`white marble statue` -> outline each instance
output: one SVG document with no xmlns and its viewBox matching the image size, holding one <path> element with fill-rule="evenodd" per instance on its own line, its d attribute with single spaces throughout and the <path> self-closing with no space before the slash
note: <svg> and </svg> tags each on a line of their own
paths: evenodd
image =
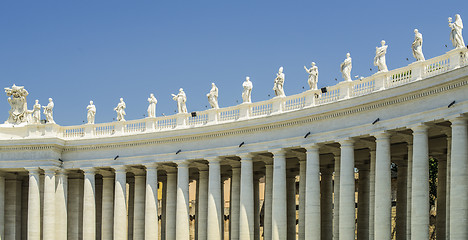
<svg viewBox="0 0 468 240">
<path fill-rule="evenodd" d="M 218 101 L 218 89 L 215 84 L 216 83 L 212 83 L 212 87 L 210 91 L 207 95 L 208 100 L 210 104 L 211 108 L 217 109 L 219 108 Z"/>
<path fill-rule="evenodd" d="M 251 81 L 250 82 L 250 77 L 247 76 L 245 81 L 244 81 L 242 85 L 243 87 L 242 95 L 243 103 L 251 103 L 251 94 L 253 87 L 253 85 Z"/>
<path fill-rule="evenodd" d="M 94 124 L 95 122 L 96 108 L 94 104 L 93 105 L 93 101 L 90 101 L 89 105 L 87 107 L 87 118 L 88 124 Z"/>
<path fill-rule="evenodd" d="M 419 29 L 414 29 L 415 37 L 415 38 L 412 44 L 412 50 L 414 58 L 418 61 L 423 61 L 425 60 L 424 55 L 422 49 L 423 38 L 421 33 L 417 30 Z"/>
<path fill-rule="evenodd" d="M 280 67 L 275 79 L 274 84 L 273 90 L 274 90 L 276 96 L 279 97 L 285 97 L 284 88 L 283 89 L 284 84 L 285 76 L 283 72 L 283 67 Z"/>
<path fill-rule="evenodd" d="M 19 124 L 27 122 L 27 102 L 26 98 L 29 94 L 27 90 L 23 86 L 19 86 L 13 85 L 12 88 L 4 88 L 11 108 L 9 112 L 9 119 L 4 123 L 15 124 Z"/>
<path fill-rule="evenodd" d="M 311 68 L 308 69 L 305 65 L 304 68 L 309 75 L 308 78 L 308 83 L 311 90 L 317 90 L 318 77 L 319 71 L 318 73 L 318 68 L 315 63 L 316 62 L 312 62 L 311 64 Z"/>
<path fill-rule="evenodd" d="M 149 105 L 147 109 L 148 117 L 156 117 L 156 108 L 157 100 L 154 95 L 155 94 L 151 93 L 149 98 L 148 99 Z"/>
<path fill-rule="evenodd" d="M 381 45 L 380 47 L 376 47 L 376 54 L 374 60 L 374 66 L 377 66 L 378 68 L 378 72 L 387 72 L 388 70 L 386 63 L 386 59 L 385 57 L 388 46 L 389 45 L 385 45 L 385 41 L 383 40 L 381 41 Z"/>
<path fill-rule="evenodd" d="M 187 113 L 186 101 L 187 99 L 186 95 L 182 88 L 181 89 L 180 87 L 179 92 L 177 95 L 173 94 L 170 94 L 173 96 L 173 100 L 177 102 L 178 113 Z"/>
<path fill-rule="evenodd" d="M 455 16 L 455 20 L 452 24 L 452 19 L 450 16 L 448 19 L 449 23 L 449 27 L 451 28 L 450 38 L 454 47 L 457 48 L 461 48 L 465 47 L 465 45 L 462 34 L 463 25 L 462 20 L 459 14 L 456 14 Z"/>
<path fill-rule="evenodd" d="M 352 60 L 351 56 L 350 58 L 350 53 L 347 53 L 346 56 L 347 56 L 343 63 L 340 65 L 340 69 L 343 77 L 345 81 L 352 81 L 351 78 Z"/>
<path fill-rule="evenodd" d="M 43 106 L 43 112 L 46 118 L 47 123 L 55 123 L 54 119 L 53 118 L 53 110 L 54 106 L 53 99 L 51 98 L 49 98 L 49 102 L 47 106 Z"/>
<path fill-rule="evenodd" d="M 126 113 L 125 111 L 126 105 L 122 98 L 120 98 L 120 102 L 118 104 L 114 109 L 115 112 L 116 110 L 117 116 L 117 121 L 125 121 L 125 117 Z"/>
<path fill-rule="evenodd" d="M 41 105 L 39 104 L 39 100 L 35 100 L 35 104 L 33 106 L 32 114 L 31 119 L 31 123 L 35 124 L 39 124 L 41 119 Z"/>
</svg>

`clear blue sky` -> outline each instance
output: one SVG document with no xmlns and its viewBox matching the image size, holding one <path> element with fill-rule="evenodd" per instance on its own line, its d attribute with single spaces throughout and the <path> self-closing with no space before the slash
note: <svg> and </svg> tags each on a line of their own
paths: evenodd
<svg viewBox="0 0 468 240">
<path fill-rule="evenodd" d="M 30 110 L 36 98 L 44 106 L 50 96 L 55 100 L 54 119 L 59 125 L 77 125 L 86 120 L 86 105 L 93 99 L 97 108 L 96 123 L 109 122 L 116 116 L 113 110 L 122 96 L 127 104 L 127 120 L 142 118 L 146 112 L 148 95 L 153 92 L 158 100 L 157 116 L 173 114 L 177 107 L 170 94 L 183 87 L 187 95 L 188 112 L 204 110 L 209 106 L 206 96 L 213 81 L 217 84 L 220 93 L 219 102 L 221 107 L 232 106 L 241 102 L 242 81 L 249 75 L 254 85 L 252 98 L 253 102 L 271 99 L 274 78 L 279 67 L 283 65 L 285 74 L 285 91 L 287 95 L 297 94 L 307 87 L 307 74 L 302 67 L 315 60 L 319 68 L 319 87 L 333 85 L 342 80 L 339 67 L 348 51 L 353 59 L 352 75 L 369 76 L 376 72 L 373 62 L 376 47 L 383 38 L 388 44 L 387 63 L 389 70 L 405 66 L 414 60 L 410 49 L 414 36 L 413 29 L 418 27 L 424 38 L 423 51 L 427 59 L 440 55 L 452 49 L 447 18 L 459 13 L 468 26 L 468 1 L 373 1 L 253 1 L 122 1 L 118 0 L 100 1 L 0 1 L 0 80 L 2 88 L 15 84 L 23 86 L 29 91 L 28 106 Z M 0 99 L 0 123 L 7 119 L 10 108 L 3 90 Z M 468 42 L 468 29 L 464 29 L 465 42 Z"/>
</svg>

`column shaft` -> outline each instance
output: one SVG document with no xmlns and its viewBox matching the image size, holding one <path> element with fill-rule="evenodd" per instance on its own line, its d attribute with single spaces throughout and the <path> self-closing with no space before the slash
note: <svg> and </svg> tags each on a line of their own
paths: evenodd
<svg viewBox="0 0 468 240">
<path fill-rule="evenodd" d="M 307 158 L 305 169 L 306 170 L 305 187 L 305 212 L 304 217 L 305 223 L 303 227 L 304 229 L 304 235 L 305 239 L 310 240 L 319 240 L 321 236 L 321 220 L 320 185 L 319 146 L 316 145 L 308 146 L 306 154 Z M 300 179 L 300 184 L 304 183 L 302 177 Z M 299 219 L 299 223 L 302 221 Z M 303 171 L 301 167 L 301 172 Z M 301 205 L 301 201 L 299 204 Z"/>
<path fill-rule="evenodd" d="M 178 163 L 177 185 L 176 220 L 176 238 L 174 239 L 181 240 L 185 240 L 189 239 L 190 235 L 189 220 L 189 169 L 187 163 Z"/>
<path fill-rule="evenodd" d="M 56 239 L 62 240 L 63 239 L 67 239 L 67 217 L 68 219 L 67 210 L 67 198 L 68 178 L 65 170 L 61 170 L 56 177 L 58 178 L 56 192 L 56 224 L 55 228 L 56 232 Z"/>
<path fill-rule="evenodd" d="M 412 198 L 411 230 L 411 239 L 429 239 L 429 181 L 428 183 L 429 175 L 429 166 L 428 161 L 429 157 L 428 148 L 428 143 L 427 126 L 421 125 L 413 128 L 413 151 Z"/>
<path fill-rule="evenodd" d="M 233 167 L 232 170 L 231 186 L 230 207 L 230 238 L 231 240 L 235 240 L 239 239 L 239 223 L 240 201 L 240 181 L 241 175 L 240 168 L 236 167 Z"/>
<path fill-rule="evenodd" d="M 274 151 L 273 185 L 272 198 L 272 240 L 282 240 L 287 239 L 287 203 L 286 199 L 287 195 L 286 190 L 286 165 L 285 150 Z"/>
<path fill-rule="evenodd" d="M 375 149 L 370 149 L 370 163 L 369 180 L 370 184 L 369 189 L 369 240 L 374 240 L 374 229 L 375 223 L 374 225 L 375 215 L 375 183 L 376 161 L 376 153 Z"/>
<path fill-rule="evenodd" d="M 290 240 L 295 240 L 296 238 L 296 181 L 295 177 L 293 173 L 289 173 L 286 179 L 287 205 L 287 239 Z"/>
<path fill-rule="evenodd" d="M 390 167 L 391 163 L 390 148 L 390 136 L 386 133 L 381 133 L 376 135 L 376 161 L 375 184 L 375 222 L 379 223 L 375 227 L 375 239 L 384 240 L 390 240 L 391 236 L 391 209 L 392 205 L 391 192 L 391 171 Z"/>
<path fill-rule="evenodd" d="M 207 213 L 208 205 L 208 182 L 209 176 L 208 171 L 204 170 L 200 170 L 199 173 L 199 188 L 198 192 L 199 194 L 198 198 L 199 202 L 197 203 L 198 205 L 198 215 L 196 218 L 198 221 L 198 240 L 207 240 L 207 235 L 208 211 Z"/>
<path fill-rule="evenodd" d="M 126 167 L 116 167 L 115 170 L 115 186 L 114 193 L 115 191 L 114 206 L 114 231 L 113 235 L 115 240 L 126 240 L 128 236 L 127 214 L 126 189 Z"/>
<path fill-rule="evenodd" d="M 146 199 L 145 193 L 146 185 L 145 180 L 146 176 L 142 173 L 136 173 L 134 179 L 135 179 L 134 202 L 134 207 L 133 230 L 133 240 L 141 239 L 145 239 L 145 197 Z M 157 218 L 157 215 L 153 216 Z"/>
<path fill-rule="evenodd" d="M 253 164 L 251 156 L 247 155 L 243 155 L 241 158 L 241 168 L 240 201 L 240 206 L 239 229 L 239 239 L 254 239 L 254 200 L 253 177 Z"/>
<path fill-rule="evenodd" d="M 321 240 L 332 240 L 333 234 L 333 199 L 332 197 L 333 193 L 333 189 L 332 174 L 331 170 L 326 167 L 325 166 L 322 170 L 320 188 L 321 193 L 320 196 L 320 208 L 321 222 L 320 226 Z M 311 226 L 307 224 L 308 221 L 306 217 L 306 226 Z M 305 239 L 310 239 L 312 238 L 307 238 L 308 234 Z"/>
<path fill-rule="evenodd" d="M 102 207 L 102 213 L 101 236 L 101 240 L 112 240 L 113 238 L 114 204 L 114 178 L 110 176 L 103 176 Z"/>
<path fill-rule="evenodd" d="M 397 180 L 397 202 L 396 231 L 396 235 L 398 240 L 405 240 L 407 236 L 407 231 L 406 233 L 407 225 L 407 191 L 406 186 L 408 185 L 407 180 L 408 169 L 406 164 L 402 163 L 398 165 Z"/>
<path fill-rule="evenodd" d="M 457 239 L 468 239 L 468 229 L 467 225 L 468 217 L 468 159 L 467 123 L 465 118 L 457 118 L 452 121 L 452 133 L 451 156 L 451 175 L 450 180 L 453 184 L 450 185 L 450 239 L 454 240 Z"/>
<path fill-rule="evenodd" d="M 406 239 L 410 240 L 411 238 L 411 222 L 412 196 L 412 185 L 413 159 L 413 147 L 412 143 L 408 143 L 408 158 L 407 179 L 407 194 L 406 192 L 407 197 L 407 201 L 406 205 L 407 209 L 406 230 Z"/>
<path fill-rule="evenodd" d="M 339 238 L 339 222 L 340 210 L 339 212 L 340 206 L 340 173 L 341 169 L 340 167 L 341 163 L 341 159 L 340 155 L 335 154 L 334 159 L 335 157 L 334 168 L 334 179 L 333 184 L 334 182 L 333 199 L 333 240 L 338 240 Z"/>
<path fill-rule="evenodd" d="M 306 181 L 307 183 L 306 174 L 306 161 L 302 160 L 299 161 L 300 166 L 299 175 L 299 205 L 298 234 L 299 240 L 304 240 L 305 238 L 305 217 L 306 195 Z M 320 185 L 318 182 L 318 190 Z M 317 167 L 317 171 L 319 171 L 318 166 Z M 319 218 L 319 222 L 320 222 L 320 218 L 318 217 Z M 320 197 L 317 198 L 320 199 Z"/>
<path fill-rule="evenodd" d="M 83 240 L 92 240 L 96 239 L 96 206 L 95 201 L 96 203 L 95 194 L 95 170 L 91 168 L 92 169 L 84 169 L 84 191 L 83 202 Z"/>
<path fill-rule="evenodd" d="M 273 181 L 273 164 L 269 163 L 266 163 L 265 168 L 265 188 L 264 205 L 265 209 L 264 214 L 264 223 L 263 230 L 264 240 L 268 240 L 272 239 L 272 203 Z"/>
<path fill-rule="evenodd" d="M 253 183 L 254 195 L 253 200 L 254 198 L 254 238 L 255 240 L 259 240 L 260 238 L 260 208 L 259 189 L 259 176 L 254 176 Z"/>
<path fill-rule="evenodd" d="M 157 167 L 153 165 L 148 165 L 150 166 L 146 166 L 147 173 L 146 174 L 146 184 L 144 212 L 144 239 L 146 240 L 159 239 L 158 210 L 158 182 Z M 139 238 L 134 238 L 136 240 Z"/>
<path fill-rule="evenodd" d="M 45 169 L 44 188 L 44 195 L 43 230 L 43 239 L 54 240 L 55 238 L 55 169 Z"/>
<path fill-rule="evenodd" d="M 450 194 L 451 184 L 451 132 L 447 132 L 449 133 L 446 133 L 447 137 L 447 152 L 446 156 L 447 162 L 447 171 L 446 200 L 446 222 L 445 226 L 446 233 L 445 237 L 446 239 L 450 239 L 450 198 L 451 192 Z"/>
<path fill-rule="evenodd" d="M 343 140 L 341 144 L 340 187 L 339 222 L 339 240 L 355 240 L 355 190 L 354 167 L 354 148 L 352 140 Z"/>
<path fill-rule="evenodd" d="M 166 194 L 166 215 L 165 213 L 166 219 L 166 235 L 165 239 L 168 240 L 174 240 L 176 237 L 176 215 L 177 203 L 176 205 L 177 199 L 177 173 L 171 172 L 167 172 L 167 182 L 166 187 L 167 185 Z"/>
<path fill-rule="evenodd" d="M 438 158 L 437 189 L 437 205 L 436 210 L 437 208 L 436 217 L 436 232 L 437 240 L 446 240 L 446 195 L 447 173 L 447 163 L 446 159 Z"/>
<path fill-rule="evenodd" d="M 369 236 L 369 170 L 367 165 L 359 168 L 358 192 L 358 197 L 357 230 L 357 236 L 358 240 L 368 240 Z"/>
<path fill-rule="evenodd" d="M 222 211 L 221 186 L 221 179 L 220 164 L 219 159 L 215 158 L 209 160 L 209 171 L 208 194 L 208 206 L 207 233 L 208 239 L 212 239 L 214 240 L 219 239 L 223 236 L 222 229 L 223 220 L 222 219 L 223 216 Z"/>
</svg>

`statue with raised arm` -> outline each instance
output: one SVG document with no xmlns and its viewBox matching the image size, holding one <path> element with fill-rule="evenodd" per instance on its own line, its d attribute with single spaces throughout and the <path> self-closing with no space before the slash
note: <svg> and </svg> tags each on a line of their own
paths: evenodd
<svg viewBox="0 0 468 240">
<path fill-rule="evenodd" d="M 27 123 L 27 115 L 28 115 L 26 98 L 29 94 L 27 90 L 22 86 L 13 85 L 12 88 L 4 88 L 11 108 L 9 112 L 9 118 L 5 123 L 16 124 Z"/>
<path fill-rule="evenodd" d="M 414 58 L 418 61 L 423 61 L 425 60 L 424 55 L 422 49 L 422 45 L 423 41 L 422 34 L 417 30 L 419 29 L 414 29 L 415 37 L 415 38 L 412 44 L 412 50 Z"/>
<path fill-rule="evenodd" d="M 347 56 L 343 63 L 340 65 L 340 69 L 343 77 L 345 81 L 352 81 L 351 78 L 352 60 L 350 56 L 350 53 L 347 53 L 346 56 Z"/>
<path fill-rule="evenodd" d="M 148 99 L 149 105 L 147 110 L 148 116 L 149 117 L 156 117 L 156 109 L 157 99 L 155 97 L 153 93 L 151 93 L 149 98 Z"/>
<path fill-rule="evenodd" d="M 125 101 L 124 103 L 123 98 L 120 98 L 120 102 L 118 104 L 114 109 L 115 112 L 116 110 L 117 116 L 117 121 L 125 121 L 125 118 L 124 118 L 126 114 L 125 110 L 126 106 Z"/>
<path fill-rule="evenodd" d="M 182 88 L 180 88 L 179 91 L 180 92 L 176 95 L 174 94 L 170 94 L 173 96 L 173 100 L 177 102 L 178 113 L 187 113 L 186 100 L 187 100 L 186 95 Z"/>
<path fill-rule="evenodd" d="M 305 65 L 304 68 L 309 75 L 308 79 L 308 83 L 311 90 L 317 90 L 318 76 L 318 68 L 315 63 L 316 62 L 312 62 L 311 64 L 311 68 L 308 69 Z"/>
<path fill-rule="evenodd" d="M 462 34 L 463 25 L 462 20 L 459 14 L 456 14 L 455 16 L 455 20 L 452 24 L 452 18 L 450 17 L 448 18 L 449 24 L 450 29 L 451 27 L 450 40 L 451 40 L 454 47 L 457 48 L 461 48 L 465 47 L 465 45 Z"/>
<path fill-rule="evenodd" d="M 39 124 L 41 119 L 41 105 L 39 104 L 39 100 L 36 99 L 34 104 L 33 107 L 31 119 L 31 123 L 35 124 Z"/>
<path fill-rule="evenodd" d="M 215 84 L 216 83 L 212 83 L 212 87 L 210 91 L 207 95 L 208 100 L 210 104 L 211 108 L 217 109 L 219 108 L 218 101 L 218 89 Z"/>
<path fill-rule="evenodd" d="M 49 98 L 49 102 L 47 106 L 43 106 L 43 112 L 46 117 L 47 124 L 48 123 L 55 123 L 54 119 L 53 118 L 53 110 L 54 106 L 53 99 L 51 98 Z"/>
<path fill-rule="evenodd" d="M 93 105 L 93 101 L 90 101 L 89 105 L 87 107 L 87 118 L 88 124 L 94 124 L 95 122 L 96 108 L 94 104 Z"/>
<path fill-rule="evenodd" d="M 251 83 L 250 78 L 251 77 L 247 76 L 245 81 L 244 81 L 242 85 L 243 87 L 242 95 L 243 103 L 251 103 L 251 94 L 253 86 L 252 81 Z"/>
<path fill-rule="evenodd" d="M 389 45 L 385 45 L 385 41 L 383 39 L 381 42 L 381 47 L 376 47 L 376 54 L 374 60 L 374 66 L 377 66 L 378 68 L 378 72 L 386 72 L 388 71 L 386 63 L 386 59 L 385 57 L 388 46 Z"/>
<path fill-rule="evenodd" d="M 274 90 L 276 96 L 279 97 L 285 97 L 284 89 L 283 88 L 284 84 L 285 76 L 283 72 L 283 67 L 280 67 L 275 79 L 274 84 L 273 90 Z"/>
</svg>

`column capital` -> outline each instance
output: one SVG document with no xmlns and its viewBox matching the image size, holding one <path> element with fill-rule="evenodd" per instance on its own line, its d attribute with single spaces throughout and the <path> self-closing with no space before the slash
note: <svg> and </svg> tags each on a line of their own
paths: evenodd
<svg viewBox="0 0 468 240">
<path fill-rule="evenodd" d="M 188 168 L 189 166 L 189 162 L 186 160 L 182 160 L 184 161 L 180 161 L 174 162 L 177 164 L 177 168 Z"/>
<path fill-rule="evenodd" d="M 377 142 L 379 140 L 383 140 L 390 139 L 391 135 L 392 134 L 387 131 L 382 131 L 380 132 L 375 133 L 372 135 L 376 138 Z"/>
<path fill-rule="evenodd" d="M 124 165 L 119 165 L 117 166 L 113 166 L 113 168 L 115 171 L 115 173 L 126 173 L 127 171 L 127 167 Z"/>
<path fill-rule="evenodd" d="M 274 157 L 281 156 L 285 156 L 287 151 L 287 150 L 283 148 L 279 148 L 277 149 L 273 149 L 269 151 L 273 154 Z"/>
<path fill-rule="evenodd" d="M 339 140 L 339 142 L 341 146 L 342 147 L 347 146 L 351 147 L 355 145 L 354 144 L 355 140 L 351 138 L 347 138 Z"/>
<path fill-rule="evenodd" d="M 429 126 L 428 125 L 424 123 L 419 123 L 421 124 L 417 124 L 410 127 L 412 129 L 413 133 L 413 135 L 416 134 L 426 133 L 429 128 Z"/>
<path fill-rule="evenodd" d="M 460 116 L 459 116 L 449 119 L 450 123 L 451 121 L 452 126 L 455 125 L 466 125 L 467 123 L 467 117 L 462 115 Z"/>
<path fill-rule="evenodd" d="M 237 156 L 238 156 L 241 158 L 241 162 L 243 160 L 252 160 L 253 156 L 253 154 L 249 152 L 245 152 L 243 153 L 238 153 Z"/>
<path fill-rule="evenodd" d="M 147 171 L 151 171 L 152 170 L 157 171 L 158 169 L 158 163 L 147 163 L 149 164 L 144 164 L 145 167 Z"/>
<path fill-rule="evenodd" d="M 208 156 L 210 157 L 205 157 L 203 158 L 209 162 L 209 164 L 216 164 L 216 163 L 220 164 L 221 158 L 222 157 L 216 156 Z"/>
<path fill-rule="evenodd" d="M 307 152 L 317 150 L 321 147 L 322 144 L 314 143 L 308 143 L 310 144 L 305 144 L 301 146 L 306 149 Z"/>
</svg>

